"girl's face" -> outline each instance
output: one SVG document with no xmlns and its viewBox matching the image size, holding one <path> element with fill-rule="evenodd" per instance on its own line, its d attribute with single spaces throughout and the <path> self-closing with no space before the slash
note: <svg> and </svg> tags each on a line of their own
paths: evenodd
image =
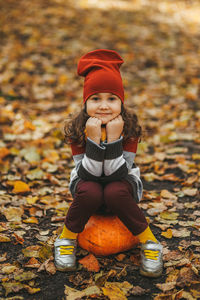
<svg viewBox="0 0 200 300">
<path fill-rule="evenodd" d="M 118 116 L 121 112 L 121 103 L 122 105 L 121 99 L 117 96 L 111 93 L 100 93 L 92 95 L 88 98 L 86 102 L 86 106 L 87 114 L 91 117 L 95 117 L 101 120 L 102 124 L 106 124 L 110 121 Z"/>
</svg>

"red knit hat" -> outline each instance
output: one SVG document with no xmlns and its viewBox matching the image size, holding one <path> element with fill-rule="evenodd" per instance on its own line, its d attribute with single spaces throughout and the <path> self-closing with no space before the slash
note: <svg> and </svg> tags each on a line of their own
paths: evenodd
<svg viewBox="0 0 200 300">
<path fill-rule="evenodd" d="M 99 49 L 90 52 L 80 58 L 78 65 L 78 74 L 85 77 L 84 85 L 83 98 L 85 103 L 88 98 L 92 95 L 98 93 L 112 93 L 116 95 L 120 98 L 123 103 L 124 101 L 124 91 L 123 87 L 122 80 L 119 69 L 121 65 L 124 61 L 123 60 L 118 53 L 112 50 Z"/>
</svg>

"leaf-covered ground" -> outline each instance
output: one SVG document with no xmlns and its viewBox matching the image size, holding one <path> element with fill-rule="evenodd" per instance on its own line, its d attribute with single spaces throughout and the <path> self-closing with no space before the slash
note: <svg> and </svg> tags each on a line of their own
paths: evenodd
<svg viewBox="0 0 200 300">
<path fill-rule="evenodd" d="M 48 0 L 20 1 L 8 0 L 2 3 L 0 13 L 0 182 L 0 278 L 1 282 L 0 295 L 1 299 L 131 299 L 200 299 L 200 230 L 199 192 L 200 180 L 200 45 L 200 1 L 140 0 L 92 1 Z M 139 247 L 122 254 L 105 257 L 88 257 L 94 260 L 95 271 L 89 271 L 87 266 L 79 263 L 77 272 L 62 273 L 55 270 L 53 262 L 53 243 L 62 226 L 71 198 L 68 188 L 68 179 L 73 165 L 69 146 L 64 144 L 62 133 L 63 123 L 69 113 L 78 110 L 82 102 L 82 79 L 76 75 L 77 62 L 81 55 L 98 48 L 116 49 L 125 60 L 122 71 L 126 93 L 126 103 L 135 108 L 144 130 L 144 137 L 140 145 L 137 162 L 140 166 L 144 185 L 144 194 L 140 205 L 148 218 L 151 228 L 164 247 L 164 261 L 165 269 L 163 275 L 157 279 L 142 278 L 139 274 Z M 86 251 L 78 248 L 78 260 L 89 255 Z"/>
</svg>

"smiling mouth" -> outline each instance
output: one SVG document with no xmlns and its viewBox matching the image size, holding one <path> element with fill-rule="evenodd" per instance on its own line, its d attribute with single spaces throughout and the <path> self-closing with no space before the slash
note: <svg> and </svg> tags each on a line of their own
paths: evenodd
<svg viewBox="0 0 200 300">
<path fill-rule="evenodd" d="M 110 113 L 99 113 L 96 115 L 110 115 Z"/>
</svg>

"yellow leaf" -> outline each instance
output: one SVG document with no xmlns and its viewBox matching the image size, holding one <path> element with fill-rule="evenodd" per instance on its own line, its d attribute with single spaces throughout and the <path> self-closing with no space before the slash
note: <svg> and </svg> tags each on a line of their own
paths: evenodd
<svg viewBox="0 0 200 300">
<path fill-rule="evenodd" d="M 36 277 L 39 276 L 34 273 L 30 271 L 26 271 L 28 272 L 24 272 L 19 274 L 14 275 L 14 279 L 17 281 L 27 281 L 31 280 Z"/>
<path fill-rule="evenodd" d="M 192 159 L 195 160 L 200 160 L 200 154 L 198 153 L 193 153 L 192 155 Z"/>
<path fill-rule="evenodd" d="M 24 193 L 30 191 L 30 190 L 29 186 L 25 183 L 21 181 L 15 181 L 14 184 L 14 189 L 11 191 L 14 193 Z"/>
<path fill-rule="evenodd" d="M 68 77 L 64 74 L 62 74 L 60 75 L 58 80 L 60 84 L 64 84 L 68 81 Z"/>
<path fill-rule="evenodd" d="M 37 196 L 33 197 L 27 197 L 26 200 L 28 204 L 35 204 L 37 202 L 38 198 Z"/>
<path fill-rule="evenodd" d="M 34 246 L 30 246 L 24 249 L 22 249 L 22 253 L 23 253 L 25 257 L 37 257 L 38 259 L 39 255 L 39 251 L 41 247 L 38 245 L 32 245 Z"/>
<path fill-rule="evenodd" d="M 38 223 L 38 219 L 35 217 L 32 217 L 28 218 L 22 221 L 25 223 L 39 224 Z"/>
<path fill-rule="evenodd" d="M 16 266 L 12 265 L 6 265 L 8 266 L 4 266 L 1 271 L 3 273 L 10 274 L 17 270 L 18 268 Z"/>
<path fill-rule="evenodd" d="M 103 292 L 106 297 L 107 295 L 109 299 L 112 300 L 127 300 L 127 298 L 124 294 L 122 290 L 116 285 L 114 284 L 116 283 L 111 282 L 107 282 L 105 285 L 105 287 L 102 287 Z"/>
<path fill-rule="evenodd" d="M 42 246 L 39 252 L 39 257 L 41 261 L 45 261 L 50 258 L 53 254 L 52 252 L 52 248 L 48 245 L 46 244 Z"/>
<path fill-rule="evenodd" d="M 28 292 L 30 294 L 34 294 L 38 292 L 40 292 L 40 288 L 33 288 L 28 285 L 24 285 L 24 287 Z"/>
<path fill-rule="evenodd" d="M 3 282 L 2 284 L 5 290 L 5 296 L 7 297 L 8 294 L 14 292 L 15 292 L 15 293 L 24 288 L 24 285 L 20 282 L 13 281 L 11 282 Z"/>
<path fill-rule="evenodd" d="M 0 234 L 0 242 L 11 242 L 10 238 L 3 234 Z"/>
<path fill-rule="evenodd" d="M 169 239 L 171 239 L 173 235 L 172 236 L 172 231 L 169 227 L 169 230 L 168 228 L 166 232 L 162 232 L 161 235 Z"/>
<path fill-rule="evenodd" d="M 162 219 L 171 220 L 176 220 L 179 215 L 178 213 L 165 211 L 161 213 L 160 212 L 160 216 Z"/>
</svg>

